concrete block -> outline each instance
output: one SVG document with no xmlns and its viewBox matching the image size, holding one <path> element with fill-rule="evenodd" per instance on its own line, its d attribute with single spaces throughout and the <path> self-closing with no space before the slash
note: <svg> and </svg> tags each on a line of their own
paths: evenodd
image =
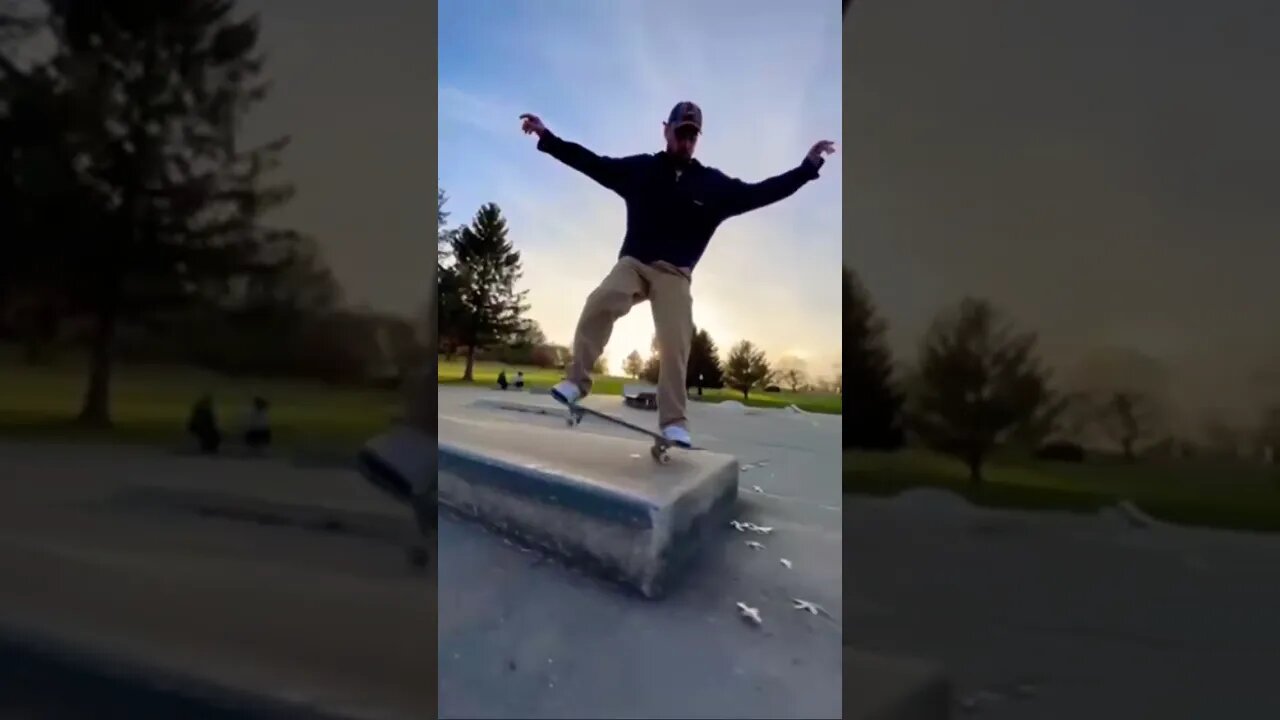
<svg viewBox="0 0 1280 720">
<path fill-rule="evenodd" d="M 442 415 L 439 419 L 439 497 L 440 503 L 528 544 L 538 546 L 601 575 L 633 587 L 646 597 L 660 598 L 696 556 L 700 546 L 727 526 L 738 492 L 738 462 L 731 456 L 703 451 L 672 450 L 670 464 L 660 465 L 649 456 L 649 440 L 598 435 L 581 428 L 555 429 L 533 425 Z"/>
</svg>

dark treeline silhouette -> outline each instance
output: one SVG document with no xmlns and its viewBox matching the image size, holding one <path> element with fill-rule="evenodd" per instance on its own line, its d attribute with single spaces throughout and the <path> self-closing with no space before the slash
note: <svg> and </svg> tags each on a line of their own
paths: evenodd
<svg viewBox="0 0 1280 720">
<path fill-rule="evenodd" d="M 968 297 L 939 313 L 921 340 L 913 364 L 894 364 L 885 339 L 885 323 L 877 315 L 869 294 L 847 268 L 844 277 L 844 367 L 850 373 L 844 444 L 847 448 L 890 452 L 915 443 L 963 462 L 975 487 L 983 484 L 983 467 L 993 452 L 1002 447 L 1046 460 L 1083 463 L 1089 453 L 1101 452 L 1131 464 L 1149 455 L 1180 457 L 1200 452 L 1253 457 L 1272 463 L 1280 437 L 1280 409 L 1263 412 L 1255 428 L 1235 428 L 1212 422 L 1197 438 L 1176 430 L 1171 418 L 1169 376 L 1159 361 L 1134 351 L 1105 347 L 1083 357 L 1064 378 L 1058 378 L 1042 359 L 1036 334 L 1019 329 L 989 301 Z"/>
</svg>

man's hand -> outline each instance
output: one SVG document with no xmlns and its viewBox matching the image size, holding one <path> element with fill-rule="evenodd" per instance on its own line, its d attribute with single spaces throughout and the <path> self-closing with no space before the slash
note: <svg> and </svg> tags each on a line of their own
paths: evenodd
<svg viewBox="0 0 1280 720">
<path fill-rule="evenodd" d="M 810 150 L 804 160 L 814 165 L 820 166 L 824 161 L 823 156 L 835 153 L 834 143 L 832 141 L 824 140 L 816 143 Z"/>
<path fill-rule="evenodd" d="M 521 129 L 526 134 L 535 134 L 540 138 L 544 136 L 548 131 L 541 119 L 535 115 L 526 113 L 521 115 L 522 125 Z"/>
</svg>

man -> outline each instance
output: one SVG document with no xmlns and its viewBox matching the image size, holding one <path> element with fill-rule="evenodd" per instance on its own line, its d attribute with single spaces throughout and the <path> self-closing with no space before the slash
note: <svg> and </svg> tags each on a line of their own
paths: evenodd
<svg viewBox="0 0 1280 720">
<path fill-rule="evenodd" d="M 603 157 L 552 134 L 535 114 L 521 114 L 523 133 L 538 135 L 537 148 L 617 193 L 627 205 L 627 227 L 617 264 L 587 299 L 576 328 L 571 363 L 565 378 L 550 391 L 559 402 L 572 406 L 592 390 L 591 368 L 601 355 L 616 322 L 641 301 L 649 300 L 656 328 L 661 369 L 658 389 L 659 429 L 670 442 L 687 447 L 692 444 L 686 413 L 686 370 L 694 331 L 690 285 L 693 271 L 718 226 L 725 220 L 782 200 L 816 177 L 826 155 L 835 152 L 832 141 L 818 141 L 798 166 L 782 174 L 751 185 L 698 162 L 692 157 L 702 130 L 702 112 L 696 104 L 686 101 L 677 103 L 663 124 L 666 147 L 662 152 L 617 158 Z"/>
</svg>

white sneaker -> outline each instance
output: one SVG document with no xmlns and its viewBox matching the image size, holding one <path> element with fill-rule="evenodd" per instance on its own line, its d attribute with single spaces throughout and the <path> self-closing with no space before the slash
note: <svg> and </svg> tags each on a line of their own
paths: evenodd
<svg viewBox="0 0 1280 720">
<path fill-rule="evenodd" d="M 669 425 L 662 429 L 662 435 L 670 442 L 676 445 L 687 448 L 692 446 L 692 442 L 690 434 L 686 428 L 681 425 Z"/>
<path fill-rule="evenodd" d="M 582 396 L 582 393 L 579 387 L 574 383 L 568 380 L 562 380 L 551 389 L 550 394 L 558 401 L 568 406 L 574 406 Z"/>
</svg>

